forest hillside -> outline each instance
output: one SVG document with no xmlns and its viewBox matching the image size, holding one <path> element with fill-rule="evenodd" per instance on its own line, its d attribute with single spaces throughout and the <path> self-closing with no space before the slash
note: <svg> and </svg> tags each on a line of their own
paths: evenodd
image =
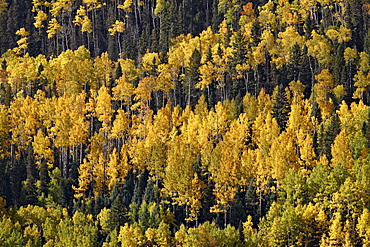
<svg viewBox="0 0 370 247">
<path fill-rule="evenodd" d="M 267 1 L 217 0 L 0 0 L 0 246 L 304 246 L 370 246 L 370 0 L 273 0 Z"/>
</svg>

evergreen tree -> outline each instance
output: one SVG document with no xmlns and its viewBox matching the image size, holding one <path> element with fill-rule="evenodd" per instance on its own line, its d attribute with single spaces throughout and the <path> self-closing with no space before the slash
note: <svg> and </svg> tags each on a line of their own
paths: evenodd
<svg viewBox="0 0 370 247">
<path fill-rule="evenodd" d="M 340 130 L 340 123 L 338 115 L 334 112 L 331 117 L 327 120 L 322 122 L 319 127 L 317 140 L 318 144 L 317 150 L 319 156 L 325 155 L 329 161 L 332 157 L 331 152 L 331 148 L 337 135 L 339 134 Z"/>
<path fill-rule="evenodd" d="M 285 130 L 287 123 L 288 117 L 289 119 L 290 106 L 286 93 L 285 88 L 281 85 L 277 87 L 273 105 L 272 108 L 272 116 L 276 119 L 281 131 Z"/>
<path fill-rule="evenodd" d="M 197 99 L 197 95 L 195 91 L 195 84 L 199 81 L 200 75 L 199 69 L 201 60 L 201 55 L 198 49 L 195 48 L 190 58 L 190 63 L 188 67 L 186 69 L 184 83 L 184 87 L 183 89 L 186 96 L 186 104 L 192 106 L 196 105 Z"/>
<path fill-rule="evenodd" d="M 239 31 L 235 33 L 234 38 L 232 42 L 232 46 L 233 50 L 232 54 L 230 58 L 230 62 L 228 63 L 229 67 L 229 73 L 231 74 L 233 82 L 232 87 L 232 93 L 231 95 L 233 99 L 239 95 L 239 97 L 246 94 L 246 88 L 242 86 L 241 82 L 244 78 L 245 81 L 244 75 L 242 76 L 238 75 L 236 69 L 237 65 L 242 66 L 246 63 L 247 59 L 247 53 L 248 53 L 246 45 L 247 45 L 247 41 L 242 32 L 240 31 Z M 247 73 L 249 72 L 244 72 Z"/>
<path fill-rule="evenodd" d="M 131 203 L 135 203 L 134 202 L 138 205 L 136 206 L 140 206 L 143 200 L 143 194 L 147 183 L 148 177 L 148 175 L 146 171 L 139 176 L 138 180 L 135 185 L 134 189 Z"/>
<path fill-rule="evenodd" d="M 151 179 L 149 179 L 147 185 L 146 185 L 142 200 L 142 201 L 146 201 L 148 203 L 154 202 L 159 203 L 160 199 L 159 189 L 156 187 L 154 181 Z"/>
<path fill-rule="evenodd" d="M 115 199 L 114 199 L 110 209 L 108 220 L 108 225 L 111 230 L 118 229 L 119 229 L 119 227 L 124 225 L 128 220 L 127 215 L 128 210 L 125 206 L 124 200 L 121 194 L 118 194 Z"/>
</svg>

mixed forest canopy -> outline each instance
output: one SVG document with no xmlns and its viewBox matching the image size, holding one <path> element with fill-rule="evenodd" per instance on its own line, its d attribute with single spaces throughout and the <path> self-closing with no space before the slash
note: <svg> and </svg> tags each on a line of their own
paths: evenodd
<svg viewBox="0 0 370 247">
<path fill-rule="evenodd" d="M 370 31 L 369 27 L 370 1 L 287 0 L 253 1 L 231 0 L 52 0 L 0 0 L 0 246 L 370 246 Z"/>
</svg>

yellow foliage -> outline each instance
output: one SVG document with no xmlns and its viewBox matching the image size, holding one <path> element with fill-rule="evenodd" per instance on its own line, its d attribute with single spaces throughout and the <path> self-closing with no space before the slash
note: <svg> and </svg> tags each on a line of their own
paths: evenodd
<svg viewBox="0 0 370 247">
<path fill-rule="evenodd" d="M 121 9 L 127 12 L 132 12 L 131 5 L 132 7 L 133 1 L 134 0 L 125 0 L 123 4 L 122 5 L 118 5 L 117 8 Z"/>
<path fill-rule="evenodd" d="M 39 10 L 38 9 L 37 14 L 34 18 L 35 19 L 34 26 L 37 28 L 43 28 L 44 26 L 43 21 L 47 20 L 48 16 L 46 13 L 41 10 Z"/>
<path fill-rule="evenodd" d="M 122 33 L 125 29 L 125 23 L 121 21 L 116 20 L 116 21 L 112 26 L 112 27 L 107 30 L 110 32 L 110 35 L 115 35 L 118 31 L 118 33 Z"/>
<path fill-rule="evenodd" d="M 20 29 L 16 31 L 16 35 L 23 36 L 25 37 L 30 35 L 31 34 L 24 29 L 26 28 L 20 28 Z"/>
<path fill-rule="evenodd" d="M 75 23 L 75 25 L 81 26 L 81 31 L 91 33 L 92 31 L 92 23 L 87 14 L 86 8 L 84 6 L 80 6 L 80 7 L 77 11 L 77 13 L 75 17 L 75 20 L 73 20 L 73 23 Z"/>
<path fill-rule="evenodd" d="M 48 30 L 46 32 L 48 33 L 48 37 L 49 39 L 54 37 L 54 36 L 57 32 L 58 30 L 62 28 L 62 27 L 58 22 L 56 19 L 57 18 L 52 18 L 49 22 L 48 26 Z"/>
<path fill-rule="evenodd" d="M 112 99 L 108 91 L 108 90 L 109 89 L 104 86 L 103 86 L 99 89 L 98 94 L 98 96 L 96 100 L 97 101 L 96 106 L 96 111 L 98 118 L 98 120 L 102 122 L 103 126 L 103 130 L 106 131 L 110 128 L 112 119 L 111 120 L 114 111 L 112 108 Z"/>
</svg>

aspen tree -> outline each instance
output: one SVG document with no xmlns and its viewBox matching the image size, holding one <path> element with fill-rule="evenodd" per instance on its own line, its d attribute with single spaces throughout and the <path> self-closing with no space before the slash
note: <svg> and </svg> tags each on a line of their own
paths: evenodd
<svg viewBox="0 0 370 247">
<path fill-rule="evenodd" d="M 352 152 L 350 148 L 350 144 L 345 130 L 341 130 L 341 131 L 336 137 L 332 146 L 331 153 L 332 151 L 332 156 L 331 165 L 334 166 L 338 164 L 345 165 L 348 169 L 352 169 L 354 163 L 353 156 Z"/>
<path fill-rule="evenodd" d="M 102 122 L 103 127 L 102 130 L 107 133 L 110 130 L 111 126 L 112 118 L 114 110 L 112 108 L 112 99 L 108 91 L 108 87 L 103 86 L 98 90 L 98 95 L 96 99 L 96 110 L 97 116 L 99 121 Z"/>
<path fill-rule="evenodd" d="M 366 208 L 364 208 L 362 213 L 359 218 L 356 228 L 358 234 L 361 239 L 362 246 L 366 247 L 370 246 L 370 224 L 369 226 L 370 218 L 370 214 L 368 209 Z"/>
<path fill-rule="evenodd" d="M 323 119 L 326 119 L 332 114 L 333 110 L 333 104 L 332 100 L 329 96 L 332 92 L 335 86 L 334 84 L 334 80 L 333 76 L 329 71 L 328 69 L 323 69 L 320 74 L 316 75 L 315 77 L 318 81 L 320 83 L 315 84 L 314 88 L 315 98 L 315 99 L 319 106 L 321 110 L 321 112 Z"/>
</svg>

